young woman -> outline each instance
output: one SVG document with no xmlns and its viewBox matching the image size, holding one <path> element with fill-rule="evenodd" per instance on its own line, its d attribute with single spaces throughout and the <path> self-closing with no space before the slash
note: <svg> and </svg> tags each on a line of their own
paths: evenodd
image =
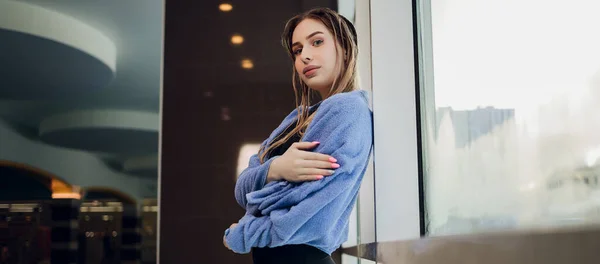
<svg viewBox="0 0 600 264">
<path fill-rule="evenodd" d="M 358 90 L 356 62 L 357 58 L 357 38 L 355 29 L 349 21 L 330 9 L 318 8 L 299 15 L 288 21 L 282 37 L 282 42 L 294 63 L 293 85 L 297 98 L 297 106 L 262 144 L 259 152 L 251 157 L 248 168 L 241 173 L 236 184 L 235 195 L 239 204 L 246 209 L 246 213 L 240 220 L 225 231 L 224 245 L 236 253 L 253 253 L 254 263 L 334 263 L 329 255 L 347 240 L 349 215 L 355 202 L 362 178 L 366 170 L 372 146 L 372 114 L 369 108 L 366 92 Z M 321 96 L 319 102 L 311 102 L 314 92 Z"/>
</svg>

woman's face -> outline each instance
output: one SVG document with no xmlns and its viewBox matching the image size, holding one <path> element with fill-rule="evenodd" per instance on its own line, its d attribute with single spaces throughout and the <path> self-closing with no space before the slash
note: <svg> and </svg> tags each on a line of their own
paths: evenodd
<svg viewBox="0 0 600 264">
<path fill-rule="evenodd" d="M 305 19 L 298 24 L 293 33 L 292 38 L 292 51 L 295 58 L 295 69 L 302 80 L 310 88 L 319 92 L 324 100 L 327 95 L 339 71 L 338 55 L 340 57 L 341 48 L 337 48 L 338 52 L 336 52 L 337 43 L 334 37 L 326 27 L 320 21 L 312 19 Z"/>
</svg>

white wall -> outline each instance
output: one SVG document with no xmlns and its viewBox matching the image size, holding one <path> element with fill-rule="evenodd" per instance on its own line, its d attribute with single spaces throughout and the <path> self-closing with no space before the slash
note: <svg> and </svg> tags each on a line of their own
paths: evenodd
<svg viewBox="0 0 600 264">
<path fill-rule="evenodd" d="M 376 219 L 376 238 L 378 242 L 393 241 L 420 238 L 418 165 L 415 80 L 412 13 L 412 0 L 380 0 L 370 1 L 371 47 L 372 99 L 374 118 L 374 156 Z"/>
<path fill-rule="evenodd" d="M 49 172 L 56 175 L 71 184 L 84 187 L 93 186 L 100 186 L 113 188 L 128 194 L 137 199 L 141 199 L 147 197 L 156 197 L 156 179 L 142 179 L 114 171 L 105 165 L 102 160 L 91 154 L 84 152 L 55 147 L 31 140 L 19 134 L 10 126 L 4 121 L 0 120 L 0 160 L 6 160 L 26 164 Z"/>
</svg>

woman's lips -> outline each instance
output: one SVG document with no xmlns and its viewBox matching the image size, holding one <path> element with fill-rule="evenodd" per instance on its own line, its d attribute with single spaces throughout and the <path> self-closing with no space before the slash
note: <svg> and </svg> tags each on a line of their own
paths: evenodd
<svg viewBox="0 0 600 264">
<path fill-rule="evenodd" d="M 303 70 L 303 74 L 308 77 L 315 74 L 316 72 L 320 67 L 311 65 L 306 67 Z"/>
<path fill-rule="evenodd" d="M 308 71 L 307 71 L 303 74 L 306 74 L 304 75 L 308 77 L 314 75 L 318 69 L 319 68 L 315 68 L 313 69 L 312 69 Z"/>
</svg>

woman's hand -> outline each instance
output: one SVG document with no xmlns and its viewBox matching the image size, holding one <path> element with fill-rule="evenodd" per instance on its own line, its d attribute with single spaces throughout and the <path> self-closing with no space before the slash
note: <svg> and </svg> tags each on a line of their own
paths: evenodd
<svg viewBox="0 0 600 264">
<path fill-rule="evenodd" d="M 308 151 L 318 146 L 319 142 L 298 142 L 291 145 L 289 149 L 281 156 L 277 158 L 271 163 L 267 177 L 267 182 L 282 180 L 290 182 L 298 182 L 319 180 L 326 176 L 329 176 L 333 174 L 335 169 L 340 167 L 336 159 L 328 155 Z"/>
<path fill-rule="evenodd" d="M 226 236 L 223 237 L 223 242 L 224 246 L 230 250 L 231 250 L 231 249 L 227 243 L 226 240 Z M 229 228 L 230 230 L 234 228 L 238 225 L 237 223 L 233 223 Z"/>
</svg>

